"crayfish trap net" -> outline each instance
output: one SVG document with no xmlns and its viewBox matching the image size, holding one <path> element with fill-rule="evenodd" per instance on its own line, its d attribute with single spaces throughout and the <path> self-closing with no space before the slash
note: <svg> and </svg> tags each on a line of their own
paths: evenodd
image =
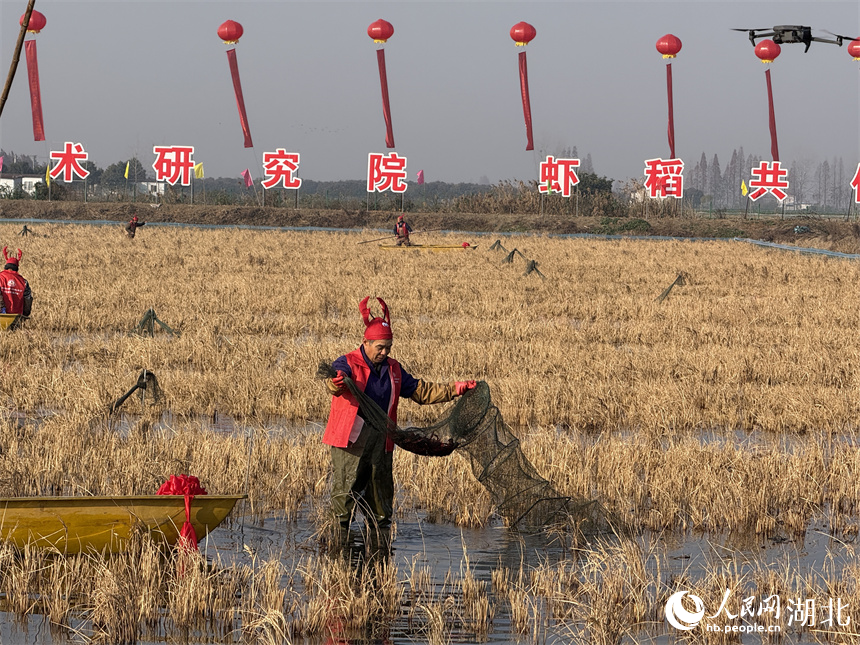
<svg viewBox="0 0 860 645">
<path fill-rule="evenodd" d="M 352 379 L 345 377 L 344 381 L 350 393 L 358 402 L 360 415 L 373 430 L 389 437 L 400 448 L 423 456 L 447 456 L 457 449 L 468 453 L 473 474 L 487 489 L 499 514 L 513 527 L 525 530 L 541 528 L 553 524 L 574 524 L 578 530 L 588 534 L 615 531 L 617 527 L 597 500 L 576 499 L 559 494 L 550 483 L 539 474 L 523 453 L 519 440 L 504 423 L 501 413 L 491 400 L 490 389 L 486 382 L 480 380 L 476 387 L 466 392 L 433 423 L 423 427 L 398 427 L 378 405 L 356 386 Z M 318 373 L 319 378 L 329 378 L 335 375 L 329 364 L 322 364 Z"/>
</svg>

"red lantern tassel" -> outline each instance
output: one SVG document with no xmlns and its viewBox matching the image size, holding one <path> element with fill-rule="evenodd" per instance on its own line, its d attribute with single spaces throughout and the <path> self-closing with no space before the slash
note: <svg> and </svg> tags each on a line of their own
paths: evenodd
<svg viewBox="0 0 860 645">
<path fill-rule="evenodd" d="M 672 72 L 671 62 L 666 65 L 667 73 L 667 83 L 668 105 L 668 140 L 670 151 L 670 158 L 675 160 L 675 141 L 674 128 L 673 105 Z"/>
<path fill-rule="evenodd" d="M 392 122 L 390 108 L 386 69 L 384 51 L 383 49 L 378 49 L 377 54 L 379 73 L 382 93 L 383 113 L 386 126 L 386 148 L 395 148 Z"/>
<path fill-rule="evenodd" d="M 34 141 L 45 141 L 39 78 L 36 42 L 35 40 L 29 40 L 25 44 L 29 83 L 30 94 L 33 125 Z"/>
<path fill-rule="evenodd" d="M 772 160 L 778 163 L 779 157 L 774 106 L 770 73 L 770 69 L 766 69 L 765 74 L 767 83 L 767 87 L 769 106 L 769 125 L 771 137 L 771 144 Z"/>
<path fill-rule="evenodd" d="M 519 71 L 522 99 L 527 136 L 527 145 L 526 150 L 530 151 L 534 149 L 533 145 L 532 122 L 529 95 L 526 55 L 525 50 L 519 53 Z"/>
<path fill-rule="evenodd" d="M 185 510 L 186 520 L 181 528 L 178 544 L 181 548 L 198 551 L 196 532 L 191 522 L 191 506 L 194 496 L 186 492 L 184 497 L 185 505 Z"/>
<path fill-rule="evenodd" d="M 231 49 L 226 52 L 228 59 L 239 112 L 241 125 L 244 136 L 244 147 L 249 148 L 253 147 L 250 130 L 247 117 L 236 57 L 235 49 Z"/>
</svg>

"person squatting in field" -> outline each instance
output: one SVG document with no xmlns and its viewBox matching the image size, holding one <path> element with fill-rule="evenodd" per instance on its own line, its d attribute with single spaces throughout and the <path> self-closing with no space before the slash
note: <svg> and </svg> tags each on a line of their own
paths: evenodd
<svg viewBox="0 0 860 645">
<path fill-rule="evenodd" d="M 138 215 L 134 215 L 125 228 L 127 234 L 129 238 L 133 239 L 135 236 L 136 228 L 143 226 L 147 223 L 143 221 L 139 221 Z"/>
<path fill-rule="evenodd" d="M 462 381 L 439 384 L 426 382 L 411 375 L 390 355 L 393 339 L 388 307 L 381 298 L 377 298 L 383 313 L 382 318 L 372 316 L 367 305 L 369 297 L 364 297 L 359 307 L 366 327 L 362 343 L 358 348 L 334 361 L 331 367 L 337 371 L 336 376 L 325 381 L 328 391 L 332 394 L 331 409 L 322 441 L 331 447 L 333 474 L 331 496 L 332 510 L 343 531 L 348 530 L 358 503 L 367 520 L 372 520 L 381 531 L 389 531 L 393 511 L 394 489 L 392 465 L 394 445 L 390 438 L 366 425 L 356 399 L 345 386 L 344 377 L 350 377 L 359 389 L 371 398 L 396 424 L 399 398 L 410 398 L 420 404 L 445 403 L 477 386 L 475 381 Z"/>
<path fill-rule="evenodd" d="M 22 315 L 26 317 L 30 315 L 33 300 L 31 288 L 27 280 L 18 273 L 19 264 L 22 258 L 22 250 L 17 248 L 17 256 L 8 256 L 7 247 L 3 247 L 3 255 L 5 262 L 4 269 L 0 274 L 0 292 L 2 292 L 2 313 Z"/>
<path fill-rule="evenodd" d="M 394 233 L 396 237 L 396 245 L 398 246 L 403 245 L 408 246 L 412 245 L 409 238 L 409 234 L 413 231 L 411 227 L 404 219 L 403 215 L 399 215 L 394 228 Z"/>
</svg>

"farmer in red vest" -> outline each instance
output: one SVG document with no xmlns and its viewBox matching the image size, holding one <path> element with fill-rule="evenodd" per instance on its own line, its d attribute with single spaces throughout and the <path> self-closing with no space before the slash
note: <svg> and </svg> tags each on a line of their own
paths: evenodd
<svg viewBox="0 0 860 645">
<path fill-rule="evenodd" d="M 366 328 L 362 344 L 355 350 L 335 360 L 331 366 L 338 374 L 325 382 L 332 397 L 331 410 L 323 438 L 324 443 L 331 446 L 333 473 L 331 500 L 333 511 L 343 531 L 349 528 L 358 501 L 366 518 L 374 521 L 380 529 L 387 530 L 390 526 L 393 510 L 394 488 L 392 466 L 393 442 L 379 432 L 366 426 L 355 398 L 344 385 L 344 377 L 350 377 L 361 391 L 370 397 L 396 423 L 399 397 L 410 398 L 420 404 L 440 403 L 448 401 L 476 386 L 475 381 L 455 382 L 436 384 L 417 379 L 404 370 L 398 362 L 389 356 L 393 338 L 387 304 L 378 298 L 384 317 L 373 317 L 368 309 L 366 296 L 359 304 Z"/>
<path fill-rule="evenodd" d="M 138 215 L 134 215 L 127 225 L 125 229 L 127 233 L 128 237 L 133 239 L 135 236 L 137 226 L 138 227 L 144 226 L 147 222 L 139 221 Z"/>
<path fill-rule="evenodd" d="M 7 247 L 3 247 L 3 255 L 5 262 L 4 269 L 0 274 L 0 292 L 2 292 L 2 313 L 15 314 L 20 314 L 26 317 L 30 315 L 32 303 L 32 293 L 28 281 L 18 273 L 19 264 L 22 257 L 22 251 L 17 248 L 17 256 L 8 256 Z"/>
<path fill-rule="evenodd" d="M 396 237 L 396 245 L 398 246 L 403 245 L 408 246 L 412 245 L 409 238 L 409 234 L 413 231 L 411 227 L 404 219 L 403 215 L 399 215 L 394 228 L 394 233 Z"/>
</svg>

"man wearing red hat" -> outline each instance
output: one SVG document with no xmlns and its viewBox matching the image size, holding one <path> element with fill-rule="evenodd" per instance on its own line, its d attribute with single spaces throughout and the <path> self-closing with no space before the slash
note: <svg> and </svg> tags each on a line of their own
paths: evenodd
<svg viewBox="0 0 860 645">
<path fill-rule="evenodd" d="M 138 227 L 144 226 L 147 222 L 139 221 L 138 215 L 134 215 L 127 225 L 125 230 L 126 230 L 128 237 L 133 239 L 135 236 L 137 226 Z"/>
<path fill-rule="evenodd" d="M 363 511 L 368 520 L 373 519 L 379 528 L 385 530 L 389 528 L 393 511 L 394 488 L 392 466 L 393 442 L 365 424 L 356 399 L 345 387 L 344 378 L 349 376 L 359 389 L 372 399 L 396 423 L 399 398 L 410 398 L 420 404 L 443 403 L 461 395 L 476 385 L 475 380 L 436 384 L 417 379 L 404 370 L 398 362 L 389 356 L 393 337 L 387 304 L 378 298 L 384 317 L 372 317 L 365 297 L 359 305 L 366 328 L 362 344 L 355 350 L 335 360 L 331 366 L 338 374 L 325 382 L 332 397 L 331 410 L 322 441 L 331 447 L 333 474 L 331 499 L 333 511 L 343 530 L 349 529 L 357 501 L 361 501 Z"/>
<path fill-rule="evenodd" d="M 412 245 L 409 238 L 409 234 L 412 232 L 412 228 L 404 219 L 403 215 L 399 215 L 394 228 L 394 233 L 396 237 L 396 245 L 398 246 L 403 245 L 408 246 Z"/>
<path fill-rule="evenodd" d="M 17 255 L 9 256 L 7 252 L 7 247 L 3 247 L 3 255 L 5 262 L 4 269 L 0 274 L 0 290 L 3 302 L 2 313 L 15 314 L 20 314 L 26 317 L 30 315 L 32 303 L 32 293 L 28 281 L 18 273 L 19 264 L 22 257 L 22 250 L 17 248 Z"/>
</svg>

